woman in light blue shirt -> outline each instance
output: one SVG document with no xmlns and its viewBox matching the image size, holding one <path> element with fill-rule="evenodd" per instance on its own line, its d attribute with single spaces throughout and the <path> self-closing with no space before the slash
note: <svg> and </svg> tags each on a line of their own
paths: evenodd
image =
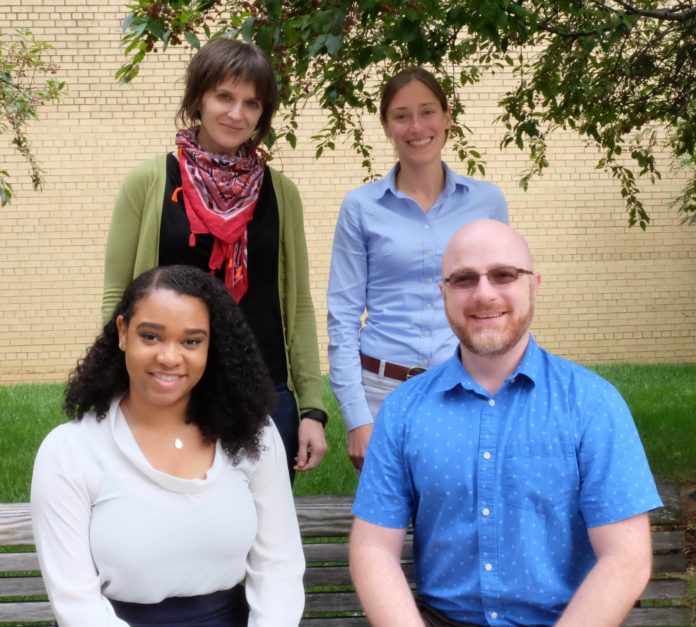
<svg viewBox="0 0 696 627">
<path fill-rule="evenodd" d="M 349 431 L 349 454 L 356 468 L 361 468 L 375 416 L 384 397 L 404 380 L 449 358 L 458 343 L 446 320 L 438 287 L 442 254 L 452 234 L 468 222 L 485 217 L 508 222 L 507 204 L 501 190 L 493 184 L 458 175 L 442 161 L 442 150 L 452 121 L 445 93 L 433 75 L 422 68 L 412 68 L 394 75 L 384 87 L 380 105 L 380 118 L 385 134 L 393 144 L 399 160 L 385 178 L 348 192 L 341 207 L 334 238 L 328 296 L 328 317 L 330 381 Z"/>
</svg>

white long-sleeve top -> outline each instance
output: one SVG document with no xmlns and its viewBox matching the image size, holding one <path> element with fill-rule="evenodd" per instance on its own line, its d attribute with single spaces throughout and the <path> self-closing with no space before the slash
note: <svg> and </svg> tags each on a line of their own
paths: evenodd
<svg viewBox="0 0 696 627">
<path fill-rule="evenodd" d="M 243 581 L 250 610 L 248 627 L 297 627 L 304 607 L 303 573 L 304 559 L 282 442 L 273 423 L 263 430 L 261 456 L 256 460 L 243 459 L 235 466 L 218 441 L 214 461 L 205 478 L 189 480 L 168 475 L 153 468 L 138 447 L 115 398 L 105 419 L 98 422 L 93 414 L 55 428 L 42 443 L 35 462 L 31 494 L 34 535 L 43 577 L 56 619 L 62 627 L 128 627 L 115 614 L 108 599 L 139 603 L 156 603 L 168 597 L 201 595 L 228 589 Z"/>
</svg>

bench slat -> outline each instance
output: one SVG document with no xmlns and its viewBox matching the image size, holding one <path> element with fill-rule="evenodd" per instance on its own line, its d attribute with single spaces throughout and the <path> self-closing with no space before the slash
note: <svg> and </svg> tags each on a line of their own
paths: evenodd
<svg viewBox="0 0 696 627">
<path fill-rule="evenodd" d="M 370 627 L 366 618 L 361 616 L 349 617 L 329 618 L 325 617 L 317 618 L 305 618 L 301 620 L 299 627 Z"/>
<path fill-rule="evenodd" d="M 343 543 L 332 543 L 304 544 L 303 547 L 305 558 L 307 563 L 338 562 L 348 564 L 348 542 Z M 413 554 L 412 539 L 408 537 L 403 548 L 401 557 L 402 561 L 411 562 L 413 558 Z"/>
<path fill-rule="evenodd" d="M 657 554 L 653 555 L 653 573 L 683 573 L 686 569 L 686 560 L 684 555 L 679 553 L 673 554 Z"/>
<path fill-rule="evenodd" d="M 328 612 L 341 612 L 360 611 L 361 607 L 354 591 L 345 591 L 343 592 L 329 592 L 313 593 L 306 596 L 305 603 L 305 613 Z"/>
<path fill-rule="evenodd" d="M 24 602 L 20 603 L 0 603 L 0 622 L 39 621 L 51 621 L 53 618 L 50 606 L 48 602 Z"/>
<path fill-rule="evenodd" d="M 335 536 L 344 536 L 349 534 L 352 521 L 351 508 L 353 500 L 353 496 L 318 495 L 320 496 L 303 496 L 295 497 L 295 503 L 302 537 Z"/>
<path fill-rule="evenodd" d="M 691 626 L 691 610 L 687 607 L 652 607 L 650 608 L 635 608 L 628 616 L 622 627 L 634 627 L 653 626 L 657 627 L 686 626 Z"/>
<path fill-rule="evenodd" d="M 37 554 L 33 552 L 31 553 L 0 553 L 0 573 L 18 572 L 27 571 L 40 571 Z"/>
<path fill-rule="evenodd" d="M 652 545 L 655 552 L 681 551 L 685 545 L 685 534 L 683 530 L 676 530 L 674 531 L 653 531 L 651 534 Z"/>
<path fill-rule="evenodd" d="M 686 599 L 688 592 L 688 586 L 686 581 L 682 579 L 670 578 L 666 579 L 654 579 L 650 580 L 646 588 L 639 599 L 643 600 L 672 599 L 674 600 L 681 599 Z"/>
<path fill-rule="evenodd" d="M 33 537 L 31 525 L 31 517 L 29 504 L 20 503 L 18 504 L 0 504 L 0 545 L 5 546 L 13 546 L 21 544 L 33 544 Z"/>
<path fill-rule="evenodd" d="M 295 503 L 302 537 L 337 536 L 348 535 L 352 521 L 350 510 L 353 498 L 349 495 L 339 496 L 333 495 L 295 496 Z M 34 543 L 31 527 L 30 505 L 25 503 L 16 503 L 12 504 L 0 504 L 0 546 Z M 679 505 L 679 487 L 674 484 L 662 484 L 657 487 L 666 506 L 650 513 L 651 525 L 676 525 L 684 521 Z"/>
<path fill-rule="evenodd" d="M 22 577 L 0 578 L 0 600 L 4 597 L 33 596 L 46 595 L 46 591 L 42 578 L 38 576 L 32 577 Z"/>
<path fill-rule="evenodd" d="M 304 577 L 304 585 L 306 589 L 314 588 L 322 586 L 352 586 L 352 581 L 348 566 L 334 566 L 312 567 L 306 569 Z M 402 564 L 402 568 L 409 582 L 413 580 L 413 565 L 410 563 Z"/>
</svg>

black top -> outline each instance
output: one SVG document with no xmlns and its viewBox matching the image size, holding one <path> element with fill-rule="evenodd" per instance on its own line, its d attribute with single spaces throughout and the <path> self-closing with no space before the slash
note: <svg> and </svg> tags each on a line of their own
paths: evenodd
<svg viewBox="0 0 696 627">
<path fill-rule="evenodd" d="M 259 346 L 262 355 L 275 384 L 287 383 L 287 370 L 278 285 L 279 216 L 277 200 L 268 166 L 266 167 L 253 216 L 247 226 L 247 248 L 248 290 L 239 303 Z M 188 264 L 210 273 L 208 264 L 213 245 L 213 236 L 209 234 L 196 234 L 194 247 L 189 246 L 190 226 L 183 202 L 183 192 L 178 193 L 178 202 L 174 202 L 171 197 L 175 189 L 181 186 L 181 174 L 178 159 L 171 153 L 167 159 L 167 174 L 160 231 L 159 265 Z M 215 275 L 223 281 L 226 263 Z"/>
</svg>

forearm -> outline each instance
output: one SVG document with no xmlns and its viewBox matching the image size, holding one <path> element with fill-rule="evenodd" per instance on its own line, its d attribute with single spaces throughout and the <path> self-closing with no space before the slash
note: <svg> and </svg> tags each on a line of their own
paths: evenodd
<svg viewBox="0 0 696 627">
<path fill-rule="evenodd" d="M 618 560 L 607 559 L 599 562 L 590 572 L 572 599 L 558 622 L 556 627 L 585 627 L 589 625 L 596 627 L 615 627 L 621 624 L 645 586 L 645 578 L 643 574 L 634 570 L 629 570 Z"/>
<path fill-rule="evenodd" d="M 406 530 L 380 529 L 357 518 L 354 523 L 350 546 L 350 567 L 357 594 L 372 627 L 425 627 L 400 564 L 400 550 Z M 383 534 L 387 534 L 388 538 L 385 543 Z M 397 538 L 397 542 L 392 542 L 391 538 Z"/>
<path fill-rule="evenodd" d="M 650 579 L 652 554 L 648 516 L 642 514 L 626 520 L 588 530 L 598 560 L 574 595 L 557 624 L 557 627 L 579 627 L 589 625 L 596 627 L 612 627 L 620 625 L 631 609 Z"/>
</svg>

